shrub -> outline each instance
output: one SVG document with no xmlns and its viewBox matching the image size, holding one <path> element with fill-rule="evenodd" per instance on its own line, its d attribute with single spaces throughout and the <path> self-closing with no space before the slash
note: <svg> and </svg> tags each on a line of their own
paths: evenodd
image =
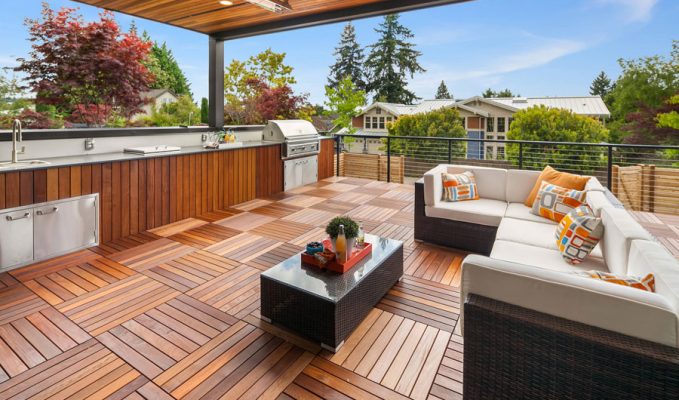
<svg viewBox="0 0 679 400">
<path fill-rule="evenodd" d="M 339 233 L 339 226 L 344 224 L 344 229 L 346 238 L 355 238 L 358 236 L 359 226 L 355 221 L 348 217 L 343 216 L 339 216 L 332 219 L 329 223 L 326 228 L 326 233 L 332 238 L 336 238 Z"/>
</svg>

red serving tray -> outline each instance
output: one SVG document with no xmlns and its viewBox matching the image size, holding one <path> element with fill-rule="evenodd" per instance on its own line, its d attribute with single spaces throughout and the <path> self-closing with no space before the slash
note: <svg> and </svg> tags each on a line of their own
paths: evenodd
<svg viewBox="0 0 679 400">
<path fill-rule="evenodd" d="M 301 255 L 302 263 L 314 266 L 320 269 L 325 269 L 340 273 L 344 273 L 348 271 L 360 261 L 368 255 L 372 253 L 372 245 L 369 243 L 365 243 L 363 248 L 354 250 L 351 257 L 344 263 L 339 263 L 335 258 L 324 265 L 319 262 L 315 257 L 304 252 Z"/>
</svg>

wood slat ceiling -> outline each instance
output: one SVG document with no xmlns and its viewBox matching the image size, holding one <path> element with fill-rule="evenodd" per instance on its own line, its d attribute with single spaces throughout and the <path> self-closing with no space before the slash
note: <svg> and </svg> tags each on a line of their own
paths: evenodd
<svg viewBox="0 0 679 400">
<path fill-rule="evenodd" d="M 271 12 L 242 0 L 233 0 L 233 5 L 227 6 L 221 5 L 218 0 L 76 0 L 82 3 L 107 9 L 223 38 L 241 37 L 339 21 L 392 12 L 458 2 L 467 0 L 289 0 L 290 11 L 278 14 Z"/>
</svg>

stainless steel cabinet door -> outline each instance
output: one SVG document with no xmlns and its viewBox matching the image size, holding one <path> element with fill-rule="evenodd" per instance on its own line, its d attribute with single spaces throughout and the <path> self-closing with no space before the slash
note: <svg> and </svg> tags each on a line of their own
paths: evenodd
<svg viewBox="0 0 679 400">
<path fill-rule="evenodd" d="M 35 216 L 34 227 L 35 231 L 34 238 L 34 251 L 35 259 L 41 259 L 62 254 L 91 245 L 96 243 L 97 217 L 96 200 L 93 196 L 72 200 L 34 208 Z"/>
<path fill-rule="evenodd" d="M 0 270 L 6 269 L 11 267 L 33 261 L 33 213 L 31 209 L 0 213 Z"/>
</svg>

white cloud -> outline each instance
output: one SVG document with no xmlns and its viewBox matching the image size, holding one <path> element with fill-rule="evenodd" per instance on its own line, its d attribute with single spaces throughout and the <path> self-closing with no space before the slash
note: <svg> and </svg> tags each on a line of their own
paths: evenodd
<svg viewBox="0 0 679 400">
<path fill-rule="evenodd" d="M 597 3 L 601 5 L 614 7 L 627 22 L 647 22 L 652 16 L 653 9 L 658 2 L 658 0 L 596 0 Z"/>
</svg>

